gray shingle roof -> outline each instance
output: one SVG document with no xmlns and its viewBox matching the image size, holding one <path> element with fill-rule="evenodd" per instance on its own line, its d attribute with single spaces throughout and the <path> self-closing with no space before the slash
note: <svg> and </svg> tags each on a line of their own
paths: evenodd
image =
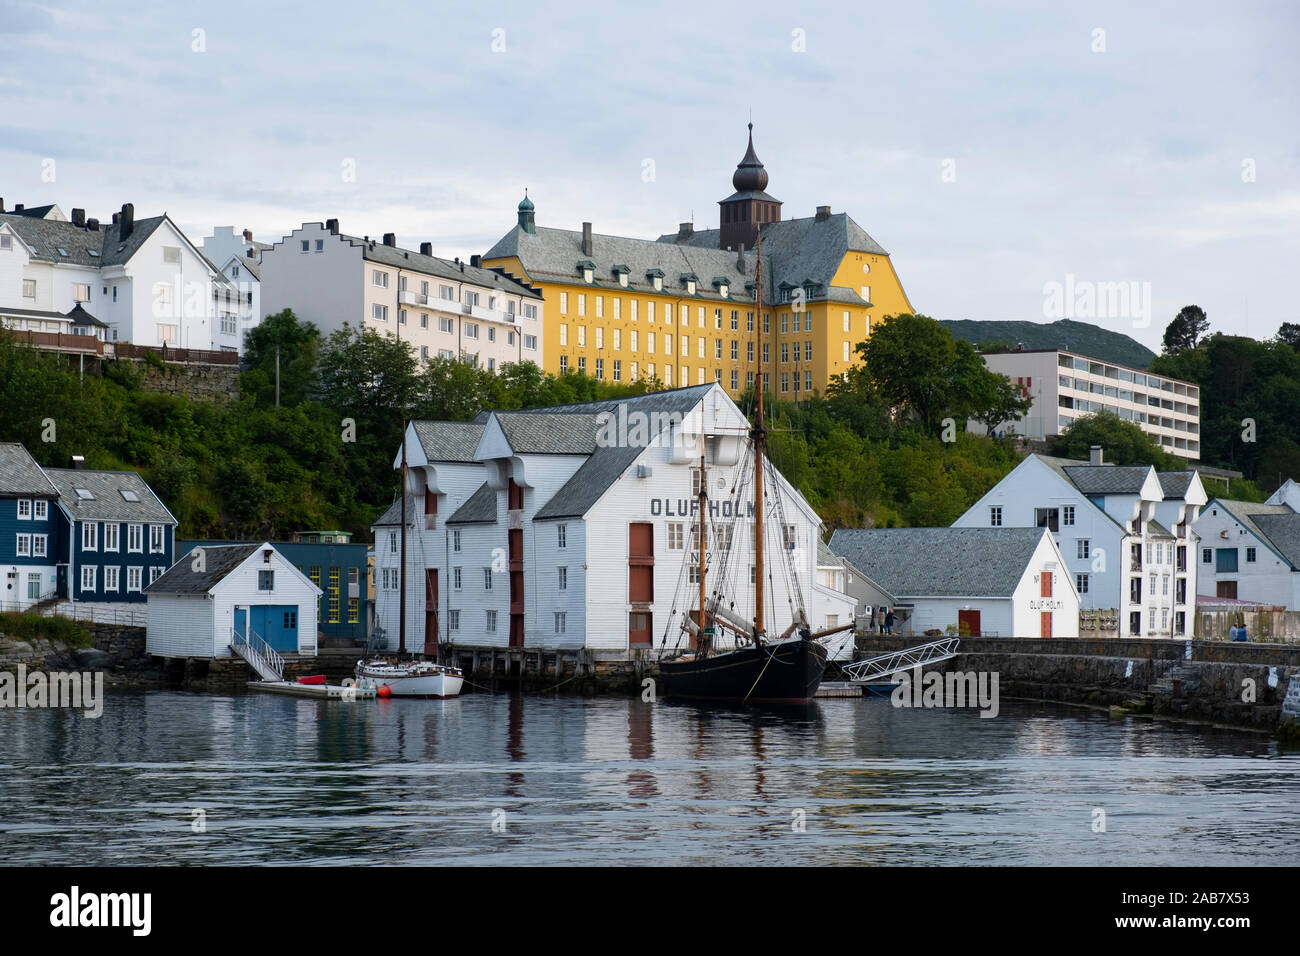
<svg viewBox="0 0 1300 956">
<path fill-rule="evenodd" d="M 34 218 L 19 214 L 0 214 L 0 222 L 8 223 L 32 250 L 35 257 L 52 262 L 95 267 L 119 265 L 126 262 L 161 224 L 166 217 L 160 216 L 135 220 L 132 232 L 125 241 L 121 241 L 119 227 L 111 223 L 102 224 L 98 230 L 76 226 L 72 222 Z M 91 250 L 98 252 L 99 256 L 91 256 Z M 67 252 L 66 256 L 60 253 L 60 248 Z"/>
<path fill-rule="evenodd" d="M 1184 498 L 1194 475 L 1195 471 L 1170 471 L 1157 473 L 1165 500 Z"/>
<path fill-rule="evenodd" d="M 553 407 L 533 411 L 499 412 L 495 415 L 512 449 L 519 454 L 544 454 L 591 455 L 597 448 L 596 439 L 600 426 L 595 412 L 566 411 L 557 413 Z"/>
<path fill-rule="evenodd" d="M 539 226 L 532 235 L 516 225 L 483 256 L 485 260 L 517 256 L 530 280 L 536 282 L 578 282 L 581 278 L 577 265 L 580 259 L 589 258 L 595 263 L 595 280 L 591 285 L 597 289 L 622 289 L 613 270 L 615 265 L 629 266 L 628 289 L 632 291 L 653 292 L 654 288 L 646 273 L 657 269 L 664 274 L 663 287 L 665 292 L 710 303 L 714 308 L 731 301 L 741 306 L 753 302 L 753 296 L 746 291 L 745 284 L 754 280 L 756 258 L 752 252 L 745 253 L 745 272 L 737 270 L 737 253 L 720 249 L 598 234 L 593 236 L 593 255 L 587 258 L 582 251 L 582 233 Z M 694 297 L 688 296 L 685 285 L 679 278 L 684 272 L 703 277 Z M 714 276 L 728 279 L 729 296 L 725 299 L 708 282 Z"/>
<path fill-rule="evenodd" d="M 176 520 L 144 480 L 136 472 L 63 469 L 45 469 L 47 475 L 58 489 L 61 503 L 76 520 L 140 522 L 175 525 Z M 76 493 L 75 488 L 87 489 L 94 499 L 80 499 Z M 133 492 L 139 501 L 135 502 L 127 501 L 121 491 Z"/>
<path fill-rule="evenodd" d="M 27 496 L 49 498 L 57 497 L 58 490 L 23 445 L 16 443 L 0 443 L 0 496 L 7 497 Z"/>
<path fill-rule="evenodd" d="M 461 524 L 492 523 L 496 521 L 496 494 L 485 481 L 447 520 L 446 524 Z"/>
<path fill-rule="evenodd" d="M 417 420 L 412 423 L 427 460 L 431 462 L 474 462 L 476 449 L 483 432 L 483 422 L 451 422 L 424 420 Z"/>
<path fill-rule="evenodd" d="M 1256 514 L 1253 519 L 1254 523 L 1272 545 L 1290 564 L 1293 569 L 1300 569 L 1300 514 L 1290 513 L 1288 514 Z"/>
<path fill-rule="evenodd" d="M 367 242 L 364 238 L 340 234 L 340 238 L 362 248 L 365 259 L 398 268 L 415 270 L 434 276 L 457 282 L 463 281 L 490 288 L 495 287 L 505 292 L 540 299 L 542 293 L 490 269 L 473 267 L 466 263 L 463 270 L 455 262 L 373 241 Z"/>
<path fill-rule="evenodd" d="M 259 549 L 261 545 L 240 544 L 223 546 L 203 546 L 204 556 L 204 569 L 201 573 L 193 570 L 194 556 L 192 551 L 182 557 L 166 572 L 143 590 L 147 594 L 163 593 L 170 594 L 202 594 L 207 592 L 247 558 Z"/>
<path fill-rule="evenodd" d="M 635 461 L 644 449 L 638 447 L 596 446 L 594 427 L 592 437 L 594 448 L 588 459 L 548 502 L 537 511 L 534 520 L 583 516 Z M 558 416 L 570 411 L 593 417 L 602 412 L 616 413 L 620 403 L 626 403 L 629 414 L 637 410 L 649 416 L 659 413 L 668 416 L 676 414 L 684 418 L 717 383 L 657 392 L 620 399 L 549 408 L 538 412 L 521 412 L 516 415 Z"/>
<path fill-rule="evenodd" d="M 904 528 L 896 529 L 841 529 L 834 531 L 828 546 L 897 598 L 929 596 L 1010 597 L 1023 576 L 1033 554 L 1046 530 L 1038 528 Z"/>
<path fill-rule="evenodd" d="M 1143 484 L 1151 470 L 1151 466 L 1133 466 L 1091 465 L 1083 464 L 1067 466 L 1064 469 L 1066 475 L 1077 488 L 1085 495 L 1125 494 L 1139 494 Z"/>
<path fill-rule="evenodd" d="M 236 255 L 231 258 L 234 260 L 256 279 L 260 281 L 260 263 L 253 259 L 245 255 Z"/>
</svg>

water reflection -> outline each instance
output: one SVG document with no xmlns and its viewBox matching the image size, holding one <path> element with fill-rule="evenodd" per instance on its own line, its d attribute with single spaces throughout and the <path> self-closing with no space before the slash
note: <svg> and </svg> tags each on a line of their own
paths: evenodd
<svg viewBox="0 0 1300 956">
<path fill-rule="evenodd" d="M 997 719 L 980 719 L 975 711 L 896 710 L 885 700 L 824 700 L 794 711 L 709 707 L 613 698 L 595 700 L 474 695 L 448 701 L 321 702 L 251 695 L 234 698 L 153 692 L 112 696 L 98 721 L 56 711 L 0 711 L 0 830 L 10 863 L 685 863 L 1001 863 L 1226 862 L 1285 863 L 1300 784 L 1300 761 L 1266 737 L 1025 704 L 1007 704 Z M 1108 808 L 1107 840 L 1089 839 L 1089 814 L 1094 805 Z M 507 809 L 510 825 L 501 833 L 489 826 L 495 809 Z M 206 834 L 190 829 L 194 809 L 206 812 Z M 403 845 L 400 859 L 385 848 Z"/>
</svg>

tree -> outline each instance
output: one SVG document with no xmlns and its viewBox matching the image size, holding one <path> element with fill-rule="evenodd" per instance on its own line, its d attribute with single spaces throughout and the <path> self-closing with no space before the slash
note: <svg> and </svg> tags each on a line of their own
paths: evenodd
<svg viewBox="0 0 1300 956">
<path fill-rule="evenodd" d="M 983 375 L 977 378 L 972 403 L 972 417 L 984 425 L 988 435 L 993 436 L 1001 424 L 1024 417 L 1032 406 L 1032 399 L 1023 392 L 1022 388 L 1011 381 L 1007 376 L 985 369 Z"/>
<path fill-rule="evenodd" d="M 298 320 L 289 308 L 266 318 L 245 334 L 244 373 L 241 377 L 241 393 L 254 396 L 261 406 L 275 404 L 276 364 L 278 352 L 280 387 L 280 405 L 293 406 L 307 400 L 312 389 L 320 343 L 320 332 L 314 324 Z"/>
<path fill-rule="evenodd" d="M 1208 319 L 1203 309 L 1195 305 L 1189 305 L 1182 308 L 1166 328 L 1163 339 L 1164 351 L 1169 354 L 1196 347 L 1198 340 L 1209 328 Z"/>
<path fill-rule="evenodd" d="M 1091 446 L 1101 445 L 1107 463 L 1118 465 L 1153 465 L 1159 470 L 1184 470 L 1185 462 L 1173 455 L 1162 451 L 1153 438 L 1138 425 L 1120 418 L 1105 410 L 1074 420 L 1053 446 L 1053 454 L 1062 457 L 1088 460 Z"/>
<path fill-rule="evenodd" d="M 1279 329 L 1276 337 L 1278 341 L 1300 352 L 1300 324 L 1294 323 L 1283 323 Z"/>
</svg>

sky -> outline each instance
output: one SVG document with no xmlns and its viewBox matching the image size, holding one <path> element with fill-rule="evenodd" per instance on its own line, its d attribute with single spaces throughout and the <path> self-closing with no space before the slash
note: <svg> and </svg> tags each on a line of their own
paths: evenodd
<svg viewBox="0 0 1300 956">
<path fill-rule="evenodd" d="M 786 218 L 811 216 L 819 204 L 847 213 L 887 250 L 915 310 L 942 319 L 1082 319 L 1130 335 L 1158 352 L 1164 327 L 1184 304 L 1204 307 L 1214 330 L 1268 339 L 1283 322 L 1300 322 L 1292 287 L 1300 267 L 1300 3 L 784 3 L 418 4 L 205 0 L 61 2 L 0 1 L 0 195 L 7 204 L 78 206 L 104 220 L 129 200 L 140 218 L 166 212 L 197 241 L 226 224 L 271 242 L 303 222 L 339 218 L 344 233 L 375 236 L 393 231 L 404 248 L 431 240 L 437 255 L 466 257 L 486 250 L 515 224 L 515 207 L 527 186 L 540 225 L 653 238 L 692 218 L 698 228 L 714 228 L 752 117 L 756 149 Z"/>
</svg>

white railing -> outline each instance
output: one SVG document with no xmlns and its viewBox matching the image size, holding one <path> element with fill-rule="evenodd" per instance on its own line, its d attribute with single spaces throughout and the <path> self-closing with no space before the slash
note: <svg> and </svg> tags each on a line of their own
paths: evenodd
<svg viewBox="0 0 1300 956">
<path fill-rule="evenodd" d="M 961 639 L 949 638 L 904 649 L 853 663 L 842 668 L 843 674 L 852 682 L 868 682 L 881 680 L 895 673 L 921 665 L 943 661 L 955 656 Z"/>
<path fill-rule="evenodd" d="M 232 628 L 231 648 L 241 657 L 250 663 L 264 680 L 282 681 L 285 669 L 285 662 L 283 657 L 249 627 L 247 636 Z"/>
</svg>

